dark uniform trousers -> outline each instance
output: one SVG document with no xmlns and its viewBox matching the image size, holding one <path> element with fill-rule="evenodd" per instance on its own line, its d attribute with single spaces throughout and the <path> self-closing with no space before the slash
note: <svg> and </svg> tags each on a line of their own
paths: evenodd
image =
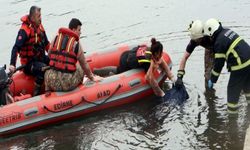
<svg viewBox="0 0 250 150">
<path fill-rule="evenodd" d="M 39 85 L 42 85 L 44 81 L 44 76 L 45 70 L 43 68 L 49 65 L 49 60 L 48 56 L 44 56 L 42 59 L 38 60 L 33 60 L 29 62 L 28 63 L 25 67 L 24 69 L 24 73 L 30 75 L 34 76 L 35 78 L 35 83 Z"/>
<path fill-rule="evenodd" d="M 249 66 L 246 68 L 242 69 L 238 71 L 233 71 L 231 72 L 229 81 L 227 89 L 228 93 L 227 91 L 228 102 L 229 104 L 227 105 L 232 105 L 236 104 L 237 105 L 238 103 L 240 94 L 243 89 L 243 91 L 244 93 L 248 102 L 249 105 L 250 103 L 250 66 Z M 228 107 L 232 109 L 235 107 Z"/>
</svg>

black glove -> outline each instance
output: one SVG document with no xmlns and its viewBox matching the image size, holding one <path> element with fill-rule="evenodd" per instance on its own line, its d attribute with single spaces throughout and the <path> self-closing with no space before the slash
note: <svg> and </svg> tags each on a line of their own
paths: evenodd
<svg viewBox="0 0 250 150">
<path fill-rule="evenodd" d="M 181 88 L 183 85 L 183 83 L 182 78 L 177 78 L 177 81 L 176 79 L 175 85 L 177 88 Z"/>
<path fill-rule="evenodd" d="M 185 71 L 183 70 L 178 70 L 177 77 L 177 81 L 176 79 L 175 85 L 177 88 L 181 88 L 183 86 L 183 82 L 182 79 L 185 73 Z"/>
</svg>

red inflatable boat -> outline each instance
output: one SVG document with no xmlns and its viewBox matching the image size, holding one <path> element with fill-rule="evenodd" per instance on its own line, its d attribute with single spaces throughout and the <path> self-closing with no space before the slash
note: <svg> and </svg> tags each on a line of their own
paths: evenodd
<svg viewBox="0 0 250 150">
<path fill-rule="evenodd" d="M 62 121 L 87 114 L 92 112 L 132 102 L 153 94 L 152 90 L 145 80 L 145 72 L 141 69 L 133 69 L 122 73 L 105 78 L 100 82 L 94 83 L 88 82 L 87 84 L 81 85 L 73 91 L 67 92 L 54 92 L 46 98 L 44 94 L 22 100 L 0 107 L 0 136 L 3 136 L 16 133 L 22 131 L 26 131 L 30 129 L 45 125 Z M 112 50 L 97 52 L 87 55 L 87 61 L 89 64 L 91 69 L 100 68 L 107 66 L 118 66 L 121 54 L 126 51 L 130 50 L 135 46 L 122 46 Z M 10 87 L 15 96 L 19 96 L 21 92 L 27 94 L 32 93 L 34 86 L 34 78 L 30 76 L 26 76 L 22 71 L 13 74 L 13 81 Z M 155 75 L 160 83 L 166 79 L 165 74 L 159 70 Z M 164 53 L 163 57 L 168 64 L 171 65 L 171 60 L 168 54 Z"/>
</svg>

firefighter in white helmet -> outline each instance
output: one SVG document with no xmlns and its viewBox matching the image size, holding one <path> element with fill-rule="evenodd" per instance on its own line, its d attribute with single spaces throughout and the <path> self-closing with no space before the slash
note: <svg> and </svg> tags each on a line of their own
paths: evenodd
<svg viewBox="0 0 250 150">
<path fill-rule="evenodd" d="M 213 18 L 208 19 L 204 25 L 204 35 L 209 36 L 211 40 L 213 45 L 213 49 L 215 56 L 214 65 L 211 74 L 211 79 L 207 81 L 209 88 L 212 88 L 214 83 L 216 83 L 219 77 L 221 71 L 224 65 L 225 61 L 227 62 L 227 68 L 230 73 L 230 77 L 229 82 L 227 88 L 227 104 L 229 113 L 237 114 L 239 105 L 238 104 L 239 98 L 241 91 L 243 91 L 249 104 L 250 104 L 250 46 L 235 32 L 230 29 L 224 28 L 219 21 Z"/>
<path fill-rule="evenodd" d="M 196 20 L 191 22 L 188 28 L 189 34 L 189 35 L 191 39 L 188 45 L 187 44 L 186 50 L 180 62 L 179 69 L 177 75 L 178 78 L 177 79 L 176 83 L 175 83 L 177 87 L 181 87 L 183 85 L 183 81 L 182 80 L 185 73 L 185 68 L 186 62 L 194 50 L 197 46 L 201 46 L 205 48 L 204 66 L 205 70 L 205 86 L 207 89 L 207 82 L 210 77 L 209 77 L 211 69 L 213 65 L 213 57 L 214 57 L 211 49 L 212 49 L 211 45 L 212 45 L 208 36 L 204 36 L 203 31 L 203 25 L 202 21 L 198 20 Z"/>
</svg>

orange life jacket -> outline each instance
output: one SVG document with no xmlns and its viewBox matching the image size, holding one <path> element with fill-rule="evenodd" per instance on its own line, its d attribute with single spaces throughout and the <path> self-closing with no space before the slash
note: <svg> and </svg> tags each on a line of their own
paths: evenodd
<svg viewBox="0 0 250 150">
<path fill-rule="evenodd" d="M 137 59 L 139 64 L 144 63 L 150 63 L 151 61 L 152 54 L 147 45 L 142 45 L 138 46 L 138 48 L 136 54 Z"/>
<path fill-rule="evenodd" d="M 28 15 L 25 16 L 21 18 L 22 24 L 21 29 L 23 29 L 26 33 L 28 37 L 28 38 L 19 52 L 21 64 L 23 65 L 28 63 L 28 62 L 33 59 L 31 58 L 38 57 L 41 55 L 41 52 L 35 50 L 34 47 L 35 44 L 41 44 L 42 41 L 45 35 L 45 32 L 43 27 L 41 23 L 39 27 L 35 27 L 31 22 L 28 17 Z M 44 50 L 45 50 L 45 48 L 41 48 Z M 45 53 L 44 51 L 43 53 Z"/>
<path fill-rule="evenodd" d="M 60 28 L 53 44 L 53 46 L 49 54 L 50 62 L 49 64 L 53 69 L 58 70 L 64 72 L 74 72 L 76 71 L 77 55 L 74 50 L 79 40 L 79 36 L 71 30 L 67 28 Z"/>
</svg>

